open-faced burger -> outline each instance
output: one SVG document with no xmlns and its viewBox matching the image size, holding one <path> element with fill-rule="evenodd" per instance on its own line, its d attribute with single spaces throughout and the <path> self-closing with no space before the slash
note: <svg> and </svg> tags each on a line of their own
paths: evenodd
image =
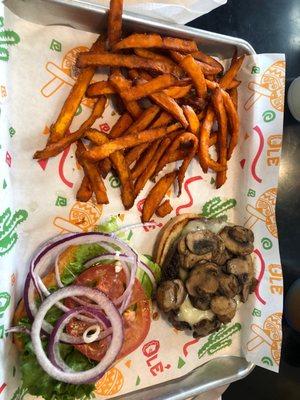
<svg viewBox="0 0 300 400">
<path fill-rule="evenodd" d="M 254 274 L 254 268 L 252 256 L 254 236 L 252 231 L 241 226 L 227 223 L 225 218 L 209 219 L 202 218 L 197 214 L 183 214 L 172 219 L 165 225 L 158 238 L 155 251 L 155 261 L 162 266 L 162 278 L 156 293 L 156 299 L 159 308 L 168 315 L 169 322 L 178 330 L 193 330 L 193 337 L 203 337 L 219 329 L 222 323 L 229 323 L 235 315 L 237 308 L 237 299 L 246 302 L 250 293 L 254 291 L 257 284 Z"/>
<path fill-rule="evenodd" d="M 14 327 L 10 330 L 14 335 L 14 342 L 21 355 L 20 364 L 23 386 L 30 394 L 41 396 L 46 400 L 55 399 L 71 400 L 88 397 L 94 388 L 94 384 L 114 362 L 135 350 L 143 341 L 148 333 L 150 326 L 151 293 L 155 288 L 159 272 L 159 267 L 148 261 L 148 266 L 142 262 L 137 254 L 131 247 L 116 236 L 102 233 L 79 233 L 59 236 L 42 246 L 33 256 L 26 281 L 22 299 L 19 303 L 14 315 Z"/>
</svg>

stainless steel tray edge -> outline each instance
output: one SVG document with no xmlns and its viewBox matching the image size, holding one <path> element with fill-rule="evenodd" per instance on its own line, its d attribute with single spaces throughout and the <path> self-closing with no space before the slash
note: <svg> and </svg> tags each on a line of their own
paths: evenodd
<svg viewBox="0 0 300 400">
<path fill-rule="evenodd" d="M 243 358 L 230 356 L 223 356 L 210 361 L 192 371 L 183 377 L 129 393 L 124 396 L 116 396 L 116 400 L 124 399 L 129 400 L 183 400 L 199 394 L 236 381 L 245 377 L 254 369 L 255 365 L 247 361 Z M 47 25 L 66 25 L 78 29 L 94 32 L 99 32 L 106 27 L 106 8 L 86 0 L 5 0 L 4 4 L 19 17 L 38 24 Z M 125 29 L 133 29 L 137 31 L 151 31 L 164 34 L 174 35 L 184 38 L 193 38 L 200 45 L 202 49 L 222 58 L 226 58 L 231 56 L 235 47 L 239 54 L 255 54 L 255 50 L 249 43 L 242 39 L 197 29 L 188 26 L 174 25 L 129 13 L 123 13 Z"/>
</svg>

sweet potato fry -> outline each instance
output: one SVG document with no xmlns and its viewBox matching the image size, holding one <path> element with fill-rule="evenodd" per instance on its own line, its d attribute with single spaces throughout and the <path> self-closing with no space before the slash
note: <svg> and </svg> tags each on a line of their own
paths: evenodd
<svg viewBox="0 0 300 400">
<path fill-rule="evenodd" d="M 142 222 L 144 223 L 150 221 L 151 218 L 156 210 L 169 189 L 175 180 L 176 179 L 177 171 L 169 173 L 162 177 L 154 186 L 150 191 L 144 202 L 142 213 Z"/>
<path fill-rule="evenodd" d="M 182 160 L 187 156 L 187 150 L 183 149 L 176 149 L 172 154 L 168 153 L 168 157 L 167 162 L 165 162 L 164 155 L 161 157 L 156 167 L 154 172 L 151 177 L 151 180 L 155 181 L 155 177 L 159 174 L 160 170 L 161 172 L 165 166 L 170 163 Z"/>
<path fill-rule="evenodd" d="M 128 150 L 127 154 L 125 156 L 126 161 L 128 166 L 129 166 L 139 159 L 142 154 L 146 149 L 149 145 L 149 143 L 144 143 L 140 145 L 138 145 Z"/>
<path fill-rule="evenodd" d="M 94 97 L 98 97 L 101 95 L 106 95 L 115 94 L 116 92 L 114 88 L 109 81 L 100 81 L 89 85 L 86 92 L 86 96 L 91 98 Z"/>
<path fill-rule="evenodd" d="M 147 147 L 147 151 L 144 152 L 135 165 L 131 171 L 131 175 L 133 180 L 135 180 L 144 172 L 148 165 L 152 160 L 156 153 L 161 141 L 157 140 L 157 141 L 153 142 Z"/>
<path fill-rule="evenodd" d="M 89 179 L 85 174 L 76 195 L 76 200 L 82 202 L 86 202 L 91 198 L 93 193 Z"/>
<path fill-rule="evenodd" d="M 60 140 L 50 144 L 48 144 L 44 150 L 36 151 L 33 157 L 35 159 L 45 159 L 56 156 L 60 153 L 70 145 L 84 136 L 86 130 L 90 128 L 94 123 L 103 113 L 105 108 L 106 102 L 106 97 L 102 95 L 95 104 L 91 114 L 89 118 L 82 124 L 78 130 L 73 133 L 63 137 Z"/>
<path fill-rule="evenodd" d="M 166 95 L 174 99 L 177 99 L 185 97 L 190 91 L 192 86 L 190 85 L 186 85 L 188 86 L 173 86 L 163 91 Z"/>
<path fill-rule="evenodd" d="M 157 216 L 162 218 L 171 213 L 173 209 L 173 208 L 170 203 L 170 200 L 168 199 L 164 201 L 164 202 L 160 204 L 155 213 Z"/>
<path fill-rule="evenodd" d="M 195 59 L 211 66 L 219 69 L 218 73 L 219 73 L 223 71 L 223 67 L 222 64 L 212 57 L 199 50 L 198 49 L 197 51 L 190 54 L 193 56 L 194 60 Z"/>
<path fill-rule="evenodd" d="M 121 116 L 120 116 L 118 120 L 112 128 L 108 136 L 113 139 L 116 138 L 117 138 L 123 135 L 123 133 L 127 131 L 133 122 L 133 120 L 129 113 L 125 113 Z"/>
<path fill-rule="evenodd" d="M 236 76 L 241 67 L 245 57 L 245 55 L 242 55 L 242 56 L 236 59 L 237 60 L 233 62 L 228 70 L 222 78 L 220 79 L 219 84 L 222 89 L 227 89 L 229 85 L 230 85 L 232 81 Z"/>
<path fill-rule="evenodd" d="M 130 171 L 123 154 L 121 151 L 116 151 L 109 156 L 112 162 L 113 166 L 117 173 L 121 183 L 121 198 L 125 209 L 130 209 L 134 203 L 134 199 L 133 184 Z"/>
<path fill-rule="evenodd" d="M 228 83 L 227 90 L 228 90 L 236 88 L 241 84 L 241 81 L 234 79 L 233 79 L 229 85 Z"/>
<path fill-rule="evenodd" d="M 179 187 L 178 196 L 180 196 L 185 173 L 192 159 L 195 155 L 198 147 L 198 141 L 197 137 L 193 134 L 189 132 L 184 132 L 177 136 L 170 146 L 166 151 L 160 161 L 162 168 L 169 162 L 169 155 L 175 153 L 175 151 L 179 150 L 182 145 L 190 144 L 192 145 L 188 150 L 180 167 L 178 173 L 178 183 Z"/>
<path fill-rule="evenodd" d="M 230 96 L 227 92 L 223 91 L 222 92 L 222 96 L 224 104 L 230 124 L 231 132 L 231 136 L 228 148 L 227 155 L 227 161 L 231 158 L 233 151 L 236 146 L 238 142 L 239 130 L 239 120 L 236 108 Z"/>
<path fill-rule="evenodd" d="M 198 136 L 199 131 L 200 127 L 200 123 L 196 113 L 195 112 L 193 108 L 188 105 L 183 105 L 182 108 L 185 115 L 188 121 L 189 127 L 189 131 Z"/>
<path fill-rule="evenodd" d="M 129 113 L 124 113 L 118 120 L 112 128 L 107 137 L 112 139 L 115 138 L 119 137 L 129 128 L 133 121 L 133 120 Z M 103 178 L 106 178 L 107 174 L 110 172 L 112 167 L 111 162 L 109 158 L 100 161 L 99 164 L 99 169 Z"/>
<path fill-rule="evenodd" d="M 157 164 L 162 155 L 169 146 L 171 142 L 170 138 L 166 138 L 160 142 L 156 152 L 152 159 L 151 163 L 149 163 L 147 167 L 138 178 L 135 183 L 134 188 L 134 194 L 136 198 L 140 192 L 144 187 L 154 172 Z"/>
<path fill-rule="evenodd" d="M 207 87 L 204 75 L 201 68 L 196 62 L 194 58 L 190 55 L 185 56 L 180 62 L 180 66 L 182 67 L 191 78 L 193 82 L 199 97 L 205 98 L 207 94 Z"/>
<path fill-rule="evenodd" d="M 222 165 L 226 165 L 227 161 L 227 138 L 228 134 L 227 125 L 227 116 L 223 101 L 222 93 L 220 88 L 217 88 L 212 95 L 212 104 L 214 105 L 215 113 L 217 117 L 218 123 L 218 162 Z M 225 182 L 227 178 L 226 174 L 226 170 L 217 173 L 216 180 L 216 187 L 218 188 L 222 186 Z"/>
<path fill-rule="evenodd" d="M 48 141 L 49 144 L 55 142 L 64 137 L 70 126 L 77 110 L 85 94 L 87 88 L 95 72 L 96 67 L 90 67 L 81 71 L 66 100 L 55 123 L 51 126 L 50 131 L 50 135 Z M 104 41 L 100 36 L 96 41 L 91 48 L 91 52 L 97 51 L 98 52 L 104 51 Z"/>
<path fill-rule="evenodd" d="M 210 65 L 197 60 L 196 59 L 197 66 L 198 64 L 201 68 L 204 75 L 214 75 L 218 73 L 219 73 L 219 67 L 212 66 Z M 171 50 L 170 53 L 172 59 L 180 64 L 181 60 L 186 56 L 176 51 Z"/>
<path fill-rule="evenodd" d="M 196 42 L 192 40 L 187 40 L 178 38 L 170 37 L 163 37 L 162 42 L 163 40 L 163 48 L 165 49 L 172 50 L 185 53 L 190 53 L 198 50 Z"/>
<path fill-rule="evenodd" d="M 125 136 L 138 131 L 142 131 L 149 127 L 149 126 L 158 114 L 160 110 L 158 106 L 154 105 L 151 105 L 151 106 L 144 110 L 138 119 L 129 127 L 127 131 L 124 132 L 123 136 Z"/>
<path fill-rule="evenodd" d="M 134 33 L 120 41 L 113 46 L 113 50 L 116 51 L 124 49 L 135 48 L 162 48 L 163 46 L 163 41 L 161 36 L 157 34 L 142 34 Z"/>
<path fill-rule="evenodd" d="M 134 161 L 135 161 L 139 159 L 141 155 L 146 149 L 149 145 L 148 143 L 144 143 L 142 144 L 134 147 L 128 150 L 128 151 L 125 157 L 126 161 L 129 167 Z M 151 126 L 153 128 L 165 126 L 167 126 L 170 121 L 171 123 L 172 117 L 172 116 L 166 112 L 163 111 L 157 119 Z"/>
<path fill-rule="evenodd" d="M 108 14 L 108 42 L 110 47 L 111 47 L 115 44 L 121 39 L 122 31 L 122 20 L 123 4 L 123 0 L 110 0 L 110 6 Z"/>
<path fill-rule="evenodd" d="M 162 37 L 157 34 L 133 34 L 118 42 L 113 48 L 114 51 L 125 49 L 134 48 L 162 48 L 166 49 L 175 50 L 186 53 L 197 51 L 197 46 L 195 42 L 191 40 L 186 40 L 177 38 L 169 37 Z"/>
<path fill-rule="evenodd" d="M 133 183 L 131 178 L 131 174 L 129 168 L 126 163 L 123 153 L 120 150 L 110 154 L 110 159 L 114 168 L 115 169 L 120 180 L 121 186 L 121 196 L 122 202 L 125 208 L 128 209 L 132 207 L 134 202 L 133 187 Z M 94 143 L 100 146 L 105 143 L 109 143 L 108 137 L 95 129 L 87 130 L 86 137 Z"/>
<path fill-rule="evenodd" d="M 231 98 L 236 110 L 238 110 L 238 93 L 237 88 L 232 88 L 234 89 L 230 89 L 228 92 Z"/>
<path fill-rule="evenodd" d="M 184 73 L 184 72 L 181 67 L 180 67 L 170 58 L 166 56 L 144 48 L 135 48 L 134 51 L 136 55 L 147 59 L 159 61 L 163 61 L 164 63 L 169 64 L 172 69 L 172 74 L 178 78 L 179 78 L 183 77 Z"/>
<path fill-rule="evenodd" d="M 173 75 L 168 74 L 164 74 L 157 77 L 147 82 L 140 84 L 136 86 L 132 87 L 130 91 L 127 90 L 120 93 L 121 97 L 127 101 L 137 100 L 150 95 L 151 94 L 160 91 L 176 84 L 177 80 Z"/>
<path fill-rule="evenodd" d="M 207 172 L 208 168 L 210 168 L 217 172 L 220 172 L 226 170 L 226 166 L 223 165 L 216 161 L 212 159 L 209 153 L 210 139 L 210 135 L 211 131 L 214 121 L 215 117 L 215 113 L 211 106 L 208 109 L 202 125 L 200 129 L 199 150 L 199 161 L 202 168 L 204 172 Z"/>
<path fill-rule="evenodd" d="M 177 104 L 175 100 L 164 93 L 163 92 L 159 92 L 149 96 L 151 100 L 157 104 L 162 108 L 169 113 L 177 120 L 182 124 L 182 126 L 186 128 L 188 125 L 188 123 L 184 115 L 182 108 Z"/>
<path fill-rule="evenodd" d="M 102 146 L 98 146 L 94 148 L 89 151 L 85 151 L 83 155 L 86 159 L 91 161 L 96 162 L 109 156 L 116 151 L 136 146 L 140 144 L 150 142 L 160 138 L 166 135 L 174 129 L 174 126 L 167 128 L 163 127 L 159 128 L 150 129 L 133 133 L 113 140 L 108 143 L 103 144 Z"/>
<path fill-rule="evenodd" d="M 86 175 L 89 179 L 92 188 L 95 194 L 96 198 L 98 204 L 108 204 L 109 202 L 104 184 L 96 165 L 82 158 L 82 154 L 87 150 L 81 140 L 77 140 L 77 145 L 76 156 L 78 161 L 83 168 Z"/>
<path fill-rule="evenodd" d="M 102 66 L 119 67 L 134 68 L 141 69 L 150 70 L 162 73 L 172 73 L 172 67 L 168 64 L 164 62 L 160 61 L 156 61 L 143 58 L 138 56 L 132 55 L 118 54 L 108 53 L 86 52 L 78 54 L 77 65 L 80 68 L 82 68 L 91 66 L 96 67 Z"/>
<path fill-rule="evenodd" d="M 218 136 L 218 132 L 214 132 L 210 135 L 209 144 L 210 147 L 217 144 Z"/>
<path fill-rule="evenodd" d="M 119 70 L 115 70 L 109 77 L 109 81 L 119 94 L 123 91 L 127 91 L 131 90 L 132 85 L 130 81 L 125 78 Z M 129 102 L 123 100 L 125 106 L 128 111 L 134 118 L 138 118 L 142 113 L 142 109 L 139 104 L 135 101 Z"/>
</svg>

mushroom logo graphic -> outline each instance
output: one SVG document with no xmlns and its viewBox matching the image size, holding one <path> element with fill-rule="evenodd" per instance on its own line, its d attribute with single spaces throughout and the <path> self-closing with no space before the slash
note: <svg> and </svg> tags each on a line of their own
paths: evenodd
<svg viewBox="0 0 300 400">
<path fill-rule="evenodd" d="M 50 97 L 56 93 L 60 89 L 65 85 L 73 86 L 78 74 L 78 70 L 75 66 L 77 55 L 81 52 L 89 51 L 88 47 L 80 46 L 69 50 L 64 57 L 61 66 L 57 65 L 51 61 L 47 62 L 45 69 L 50 73 L 51 77 L 49 81 L 42 87 L 41 92 L 44 97 Z M 82 102 L 88 107 L 92 108 L 94 103 L 93 99 L 84 98 Z"/>
<path fill-rule="evenodd" d="M 72 207 L 69 213 L 69 218 L 67 219 L 60 217 L 55 217 L 53 223 L 56 227 L 60 229 L 60 233 L 73 232 L 86 232 L 93 229 L 102 214 L 102 205 L 97 205 L 90 202 L 84 203 L 80 202 L 76 202 Z"/>
<path fill-rule="evenodd" d="M 255 324 L 251 324 L 251 329 L 254 334 L 247 344 L 248 351 L 253 351 L 264 343 L 268 344 L 270 347 L 272 356 L 276 364 L 278 365 L 280 360 L 281 342 L 282 339 L 281 324 L 282 313 L 274 313 L 267 317 L 264 323 L 263 328 Z"/>
<path fill-rule="evenodd" d="M 266 70 L 262 76 L 260 83 L 252 82 L 248 82 L 248 89 L 254 92 L 247 100 L 244 107 L 247 112 L 254 104 L 257 101 L 263 96 L 265 96 L 269 98 L 272 105 L 277 111 L 283 112 L 284 108 L 284 93 L 285 71 L 285 61 L 278 61 L 273 64 Z"/>
<path fill-rule="evenodd" d="M 254 207 L 248 204 L 246 207 L 247 212 L 251 215 L 246 222 L 244 226 L 247 228 L 251 229 L 255 224 L 258 220 L 264 221 L 268 230 L 273 236 L 277 238 L 278 234 L 277 233 L 277 229 L 275 215 L 275 209 L 277 190 L 276 188 L 270 188 L 259 197 L 257 201 L 256 206 Z"/>
</svg>

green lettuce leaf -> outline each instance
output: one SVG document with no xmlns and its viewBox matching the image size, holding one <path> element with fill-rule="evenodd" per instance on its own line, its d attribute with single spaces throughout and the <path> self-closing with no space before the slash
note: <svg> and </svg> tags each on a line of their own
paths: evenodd
<svg viewBox="0 0 300 400">
<path fill-rule="evenodd" d="M 61 276 L 61 280 L 64 285 L 70 285 L 76 278 L 84 269 L 84 263 L 90 259 L 98 256 L 106 252 L 105 249 L 95 242 L 91 244 L 86 244 L 78 245 L 75 251 L 71 262 L 65 267 L 63 272 Z"/>
<path fill-rule="evenodd" d="M 137 278 L 140 282 L 147 296 L 150 298 L 153 296 L 153 286 L 151 281 L 147 274 L 142 270 L 143 269 L 138 268 L 136 276 Z M 149 255 L 142 255 L 140 258 L 142 262 L 144 262 L 152 272 L 157 282 L 161 279 L 161 269 L 159 265 L 153 261 L 153 258 Z"/>
</svg>

